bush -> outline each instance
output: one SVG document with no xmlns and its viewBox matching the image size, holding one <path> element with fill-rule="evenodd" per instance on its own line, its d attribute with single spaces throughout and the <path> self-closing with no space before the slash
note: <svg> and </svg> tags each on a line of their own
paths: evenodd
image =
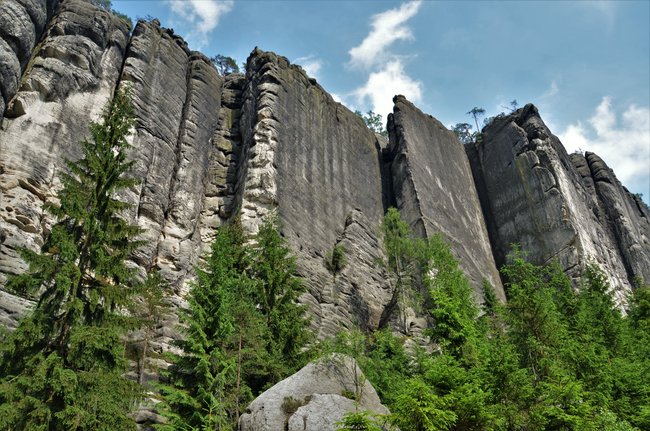
<svg viewBox="0 0 650 431">
<path fill-rule="evenodd" d="M 326 268 L 335 275 L 339 273 L 345 266 L 347 262 L 346 255 L 346 250 L 344 246 L 340 245 L 336 245 L 331 252 L 326 255 L 325 262 Z"/>
</svg>

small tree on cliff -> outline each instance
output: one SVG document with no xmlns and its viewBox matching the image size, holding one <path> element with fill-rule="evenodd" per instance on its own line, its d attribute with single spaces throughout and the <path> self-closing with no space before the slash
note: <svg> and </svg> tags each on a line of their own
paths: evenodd
<svg viewBox="0 0 650 431">
<path fill-rule="evenodd" d="M 467 123 L 458 123 L 453 126 L 451 130 L 462 143 L 467 145 L 473 142 L 474 135 L 472 132 L 472 126 Z"/>
<path fill-rule="evenodd" d="M 362 119 L 367 127 L 374 132 L 381 135 L 381 136 L 388 137 L 388 133 L 387 131 L 381 115 L 374 112 L 375 111 L 369 110 L 366 114 L 362 114 L 358 109 L 354 113 Z"/>
<path fill-rule="evenodd" d="M 480 128 L 478 124 L 478 118 L 483 116 L 484 114 L 485 116 L 485 109 L 477 107 L 475 107 L 466 113 L 467 115 L 471 115 L 475 121 L 477 134 L 478 133 L 480 133 Z"/>
<path fill-rule="evenodd" d="M 219 72 L 222 76 L 228 75 L 232 73 L 239 73 L 240 71 L 239 67 L 236 62 L 232 57 L 225 56 L 220 54 L 218 54 L 210 58 L 210 59 L 215 66 Z"/>
<path fill-rule="evenodd" d="M 36 296 L 38 300 L 34 310 L 0 346 L 0 429 L 27 430 L 135 430 L 135 422 L 127 416 L 138 393 L 137 385 L 123 378 L 125 367 L 123 337 L 130 321 L 120 313 L 130 303 L 132 272 L 125 263 L 126 258 L 139 244 L 134 238 L 139 232 L 139 228 L 126 222 L 119 214 L 129 205 L 115 198 L 115 193 L 136 183 L 124 175 L 133 163 L 127 160 L 126 153 L 129 147 L 126 138 L 133 123 L 132 109 L 127 91 L 118 91 L 105 110 L 101 122 L 90 124 L 91 139 L 82 142 L 83 157 L 75 162 L 67 161 L 68 172 L 60 175 L 64 187 L 58 194 L 59 205 L 47 205 L 45 209 L 57 219 L 45 240 L 41 254 L 27 250 L 21 252 L 29 267 L 27 272 L 10 280 L 8 287 L 15 291 Z"/>
</svg>

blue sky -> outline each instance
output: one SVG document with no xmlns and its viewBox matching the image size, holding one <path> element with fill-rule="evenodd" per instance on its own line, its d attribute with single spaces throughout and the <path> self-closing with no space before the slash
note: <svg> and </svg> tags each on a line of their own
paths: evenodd
<svg viewBox="0 0 650 431">
<path fill-rule="evenodd" d="M 112 7 L 134 18 L 155 17 L 186 39 L 191 47 L 208 55 L 223 54 L 243 62 L 254 47 L 275 52 L 300 65 L 328 91 L 352 109 L 373 110 L 385 116 L 392 108 L 392 95 L 403 94 L 423 110 L 448 125 L 470 121 L 465 112 L 475 106 L 486 108 L 489 116 L 497 114 L 515 98 L 521 105 L 531 102 L 537 105 L 544 120 L 570 151 L 596 151 L 614 170 L 619 178 L 633 193 L 643 193 L 645 202 L 650 202 L 650 1 L 582 1 L 576 2 L 554 1 L 458 1 L 258 1 L 176 0 L 162 1 L 114 0 Z"/>
</svg>

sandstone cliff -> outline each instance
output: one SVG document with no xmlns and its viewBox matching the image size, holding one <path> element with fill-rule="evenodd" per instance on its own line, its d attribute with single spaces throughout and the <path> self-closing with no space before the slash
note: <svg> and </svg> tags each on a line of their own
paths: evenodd
<svg viewBox="0 0 650 431">
<path fill-rule="evenodd" d="M 495 258 L 498 265 L 503 264 L 512 244 L 519 244 L 533 262 L 541 264 L 557 259 L 568 274 L 578 279 L 588 264 L 594 263 L 604 271 L 615 292 L 617 300 L 622 304 L 635 276 L 647 278 L 647 269 L 649 244 L 647 208 L 621 187 L 613 174 L 595 154 L 569 156 L 559 140 L 548 130 L 534 105 L 527 105 L 511 114 L 497 119 L 484 129 L 482 141 L 467 149 L 470 158 L 491 236 Z"/>
<path fill-rule="evenodd" d="M 485 130 L 483 142 L 464 153 L 456 138 L 438 122 L 398 96 L 390 125 L 390 144 L 371 132 L 355 114 L 337 102 L 300 68 L 279 55 L 255 49 L 248 60 L 246 75 L 220 76 L 205 55 L 189 50 L 185 42 L 155 21 L 138 23 L 131 33 L 126 22 L 82 0 L 5 0 L 0 3 L 0 81 L 2 124 L 0 131 L 0 287 L 8 275 L 26 270 L 16 251 L 22 246 L 38 250 L 51 222 L 42 211 L 42 204 L 55 199 L 64 158 L 77 158 L 77 143 L 88 136 L 88 126 L 118 87 L 130 86 L 137 120 L 132 139 L 133 174 L 142 182 L 122 196 L 134 205 L 127 216 L 144 228 L 146 244 L 132 259 L 141 272 L 159 268 L 174 289 L 173 302 L 182 307 L 184 290 L 218 226 L 239 214 L 246 228 L 254 232 L 265 214 L 276 213 L 297 260 L 309 292 L 300 299 L 309 306 L 314 331 L 322 338 L 353 326 L 371 330 L 390 321 L 391 283 L 378 262 L 383 256 L 379 225 L 388 205 L 395 204 L 421 235 L 444 234 L 479 294 L 484 277 L 504 296 L 496 268 L 503 263 L 511 243 L 518 243 L 540 264 L 556 257 L 576 279 L 591 259 L 603 267 L 622 299 L 635 276 L 650 279 L 649 210 L 623 188 L 609 168 L 595 155 L 568 155 L 531 105 L 495 122 Z M 11 328 L 30 301 L 9 294 L 0 288 L 0 323 Z M 346 248 L 347 265 L 336 275 L 326 269 L 325 258 L 337 245 Z M 173 318 L 162 332 L 161 350 L 173 335 Z"/>
<path fill-rule="evenodd" d="M 34 32 L 30 32 L 24 48 L 16 52 L 18 60 L 25 71 L 20 81 L 20 87 L 13 97 L 3 75 L 3 94 L 8 102 L 0 134 L 0 284 L 4 285 L 6 275 L 21 272 L 25 267 L 17 252 L 20 247 L 39 249 L 50 222 L 41 209 L 43 204 L 53 199 L 59 186 L 57 174 L 64 166 L 64 158 L 77 158 L 79 149 L 77 143 L 88 136 L 88 125 L 91 120 L 98 118 L 100 111 L 112 95 L 119 77 L 129 34 L 128 25 L 122 20 L 81 0 L 68 0 L 60 4 L 41 40 L 37 40 Z M 2 291 L 0 303 L 0 322 L 12 327 L 26 303 Z M 50 3 L 36 2 L 3 1 L 0 7 L 17 11 L 23 5 L 36 7 L 40 4 L 41 18 L 47 15 Z M 21 21 L 23 28 L 29 28 L 27 21 Z M 17 14 L 12 25 L 19 26 Z M 15 34 L 7 40 L 17 40 Z M 37 43 L 37 49 L 28 48 Z M 3 19 L 9 15 L 0 14 Z M 42 29 L 43 25 L 33 27 Z"/>
<path fill-rule="evenodd" d="M 439 233 L 443 235 L 471 281 L 478 299 L 482 298 L 482 284 L 485 279 L 493 286 L 498 297 L 505 301 L 505 296 L 491 250 L 486 227 L 474 183 L 470 166 L 463 147 L 454 134 L 434 118 L 422 112 L 400 95 L 394 98 L 394 113 L 389 116 L 388 123 L 391 144 L 387 151 L 390 162 L 391 178 L 396 204 L 403 218 L 410 223 L 414 231 L 425 237 Z"/>
</svg>

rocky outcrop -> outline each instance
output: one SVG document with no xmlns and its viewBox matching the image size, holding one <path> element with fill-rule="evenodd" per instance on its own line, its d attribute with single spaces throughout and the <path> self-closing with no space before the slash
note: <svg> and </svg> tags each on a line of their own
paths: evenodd
<svg viewBox="0 0 650 431">
<path fill-rule="evenodd" d="M 365 126 L 360 118 L 337 102 L 299 67 L 291 65 L 286 58 L 255 49 L 247 63 L 247 80 L 240 124 L 243 150 L 238 182 L 242 224 L 254 232 L 264 216 L 273 211 L 277 213 L 283 233 L 297 255 L 300 272 L 309 292 L 301 299 L 309 305 L 313 323 L 320 336 L 330 336 L 342 329 L 357 326 L 376 327 L 382 309 L 389 301 L 391 293 L 381 269 L 373 262 L 383 254 L 377 237 L 383 213 L 381 169 L 378 138 Z M 325 256 L 342 240 L 346 246 L 348 259 L 347 272 L 335 278 L 325 267 Z"/>
<path fill-rule="evenodd" d="M 571 275 L 577 277 L 591 258 L 597 262 L 615 285 L 626 291 L 635 277 L 649 278 L 648 209 L 626 191 L 596 155 L 568 156 L 531 105 L 487 127 L 482 144 L 467 149 L 477 189 L 472 185 L 466 158 L 454 136 L 433 118 L 424 114 L 403 98 L 398 98 L 390 124 L 390 145 L 366 128 L 362 120 L 328 95 L 319 84 L 285 58 L 255 48 L 248 60 L 246 75 L 220 76 L 205 55 L 189 50 L 185 42 L 157 21 L 138 23 L 130 35 L 127 22 L 83 0 L 0 0 L 0 87 L 3 116 L 0 137 L 0 323 L 11 328 L 31 302 L 3 291 L 7 277 L 27 269 L 17 253 L 21 247 L 38 250 L 51 222 L 42 209 L 44 203 L 55 201 L 64 158 L 78 158 L 78 142 L 89 136 L 88 127 L 118 87 L 130 86 L 136 118 L 130 157 L 136 162 L 131 173 L 141 181 L 121 196 L 134 205 L 126 217 L 143 227 L 145 244 L 132 258 L 141 275 L 156 268 L 173 287 L 172 302 L 182 307 L 185 288 L 218 226 L 238 216 L 252 233 L 267 214 L 276 213 L 283 233 L 295 254 L 307 291 L 300 300 L 308 305 L 313 329 L 322 338 L 353 327 L 371 330 L 390 323 L 394 292 L 380 261 L 385 260 L 379 228 L 386 207 L 393 204 L 422 236 L 443 233 L 478 292 L 484 277 L 503 295 L 486 236 L 487 229 L 497 265 L 503 263 L 511 243 L 519 243 L 538 264 L 557 257 Z M 324 262 L 336 246 L 344 248 L 347 264 L 333 272 Z M 176 317 L 172 316 L 162 327 L 157 350 L 167 349 Z M 422 323 L 413 316 L 415 327 Z"/>
<path fill-rule="evenodd" d="M 451 131 L 434 118 L 423 113 L 402 96 L 395 96 L 393 114 L 389 114 L 388 125 L 390 145 L 387 149 L 395 201 L 403 219 L 408 222 L 416 233 L 425 238 L 440 233 L 448 243 L 474 288 L 477 299 L 482 299 L 483 280 L 490 282 L 500 300 L 506 300 L 491 249 L 487 231 L 468 159 L 462 145 Z"/>
<path fill-rule="evenodd" d="M 79 147 L 75 144 L 88 136 L 88 124 L 99 117 L 101 110 L 111 96 L 117 83 L 128 39 L 129 25 L 110 13 L 79 0 L 65 0 L 50 23 L 47 32 L 22 79 L 20 88 L 7 111 L 0 134 L 0 285 L 4 286 L 7 275 L 19 273 L 26 269 L 18 253 L 20 247 L 39 250 L 51 219 L 42 211 L 43 204 L 52 201 L 60 185 L 56 173 L 64 168 L 64 158 L 78 158 Z M 13 326 L 18 315 L 15 298 L 10 298 L 8 293 L 2 292 L 9 299 L 0 301 L 0 319 Z M 8 2 L 1 2 L 0 7 L 7 7 Z"/>
<path fill-rule="evenodd" d="M 59 0 L 5 0 L 0 3 L 0 120 L 6 108 L 19 89 L 21 77 L 31 58 L 35 47 L 40 41 L 48 23 Z"/>
<path fill-rule="evenodd" d="M 200 222 L 210 165 L 214 150 L 213 139 L 219 124 L 219 113 L 223 80 L 209 60 L 200 53 L 190 51 L 183 40 L 172 32 L 162 28 L 156 20 L 149 23 L 140 20 L 134 30 L 123 67 L 121 85 L 130 85 L 136 118 L 131 158 L 136 162 L 132 174 L 141 181 L 125 198 L 133 204 L 131 216 L 144 230 L 142 238 L 147 243 L 136 253 L 135 262 L 145 271 L 155 268 L 161 270 L 162 274 L 178 291 L 196 263 L 201 250 Z"/>
<path fill-rule="evenodd" d="M 630 282 L 634 283 L 638 280 L 650 281 L 650 208 L 637 196 L 633 195 L 619 182 L 614 173 L 598 155 L 587 151 L 585 155 L 577 154 L 571 154 L 571 160 L 582 176 L 586 186 L 597 199 L 597 211 L 600 219 L 604 221 L 612 229 Z"/>
<path fill-rule="evenodd" d="M 248 407 L 239 422 L 239 431 L 272 431 L 279 430 L 302 431 L 333 431 L 337 429 L 336 422 L 340 421 L 345 413 L 354 412 L 356 408 L 367 411 L 375 415 L 388 415 L 389 411 L 381 402 L 375 390 L 365 377 L 354 359 L 343 355 L 336 354 L 309 364 L 293 375 L 278 383 L 257 397 Z M 357 398 L 357 403 L 351 398 Z"/>
<path fill-rule="evenodd" d="M 512 244 L 519 244 L 534 263 L 541 264 L 556 259 L 568 273 L 577 280 L 587 265 L 593 262 L 604 271 L 615 292 L 618 301 L 622 303 L 631 286 L 624 259 L 619 248 L 611 218 L 602 208 L 594 181 L 576 167 L 560 142 L 547 128 L 534 105 L 528 105 L 509 115 L 495 119 L 483 132 L 483 140 L 468 151 L 479 186 L 491 236 L 497 264 L 503 264 Z"/>
</svg>

